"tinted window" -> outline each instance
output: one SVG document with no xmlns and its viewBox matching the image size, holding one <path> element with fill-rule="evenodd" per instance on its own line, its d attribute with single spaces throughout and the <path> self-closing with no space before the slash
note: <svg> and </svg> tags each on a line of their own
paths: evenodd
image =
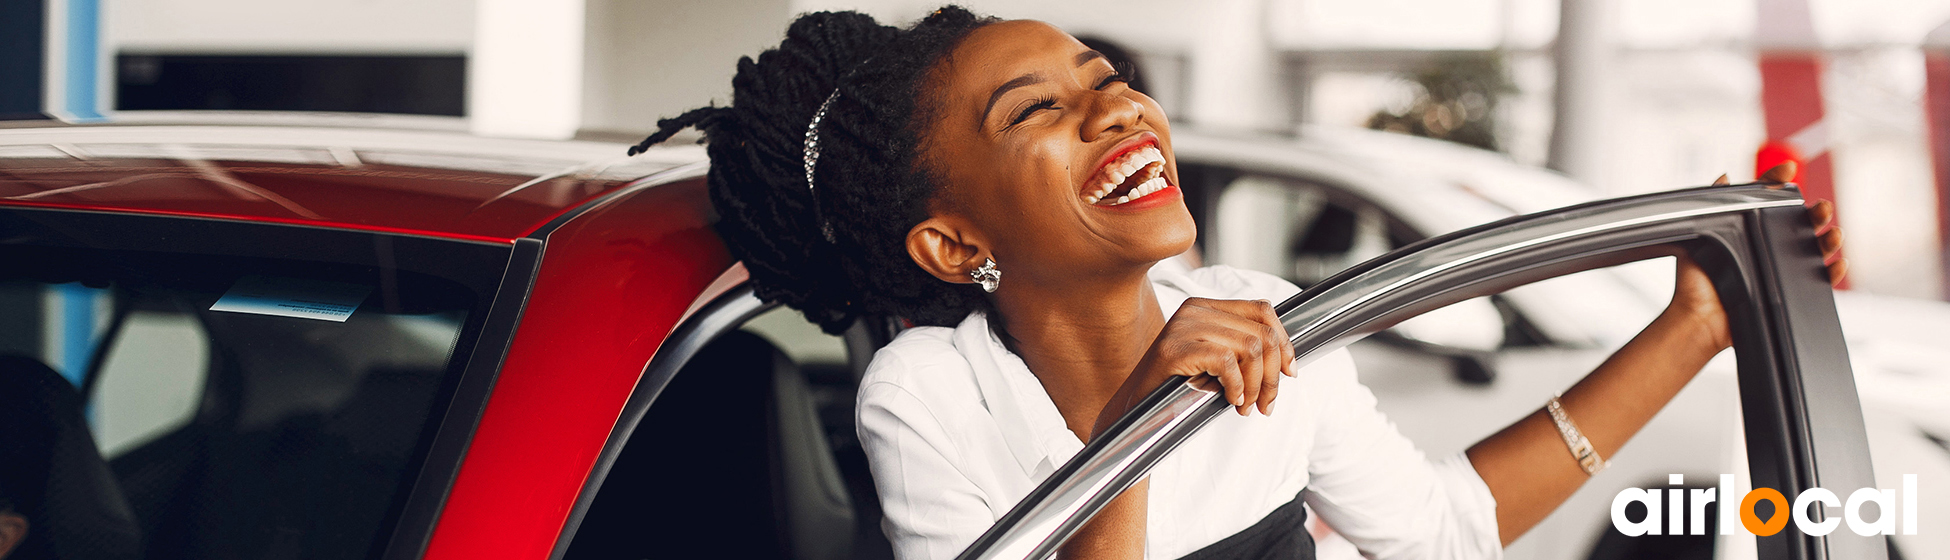
<svg viewBox="0 0 1950 560">
<path fill-rule="evenodd" d="M 465 56 L 333 55 L 211 55 L 189 54 L 121 54 L 116 65 L 117 110 L 232 110 L 323 111 L 463 116 L 465 107 L 464 98 L 466 62 Z"/>
<path fill-rule="evenodd" d="M 737 330 L 720 333 L 691 356 L 660 391 L 630 435 L 577 529 L 565 558 L 711 557 L 879 560 L 893 556 L 881 529 L 877 495 L 853 426 L 853 395 L 858 391 L 849 340 L 825 334 L 796 311 L 778 307 L 749 319 Z M 728 406 L 719 395 L 747 395 L 744 405 Z M 658 376 L 658 365 L 651 365 L 646 381 Z"/>
<path fill-rule="evenodd" d="M 149 557 L 240 558 L 358 558 L 375 554 L 393 525 L 460 368 L 453 358 L 478 297 L 474 291 L 447 280 L 403 270 L 286 260 L 0 245 L 0 291 L 13 296 L 7 301 L 46 302 L 39 312 L 10 314 L 11 332 L 39 333 L 39 355 L 27 344 L 7 344 L 88 387 L 85 412 L 94 438 L 141 530 Z M 255 311 L 228 304 L 253 286 L 278 288 Z M 344 290 L 352 308 L 343 318 L 318 309 L 331 303 L 331 290 Z M 307 308 L 314 318 L 272 314 L 282 309 Z"/>
</svg>

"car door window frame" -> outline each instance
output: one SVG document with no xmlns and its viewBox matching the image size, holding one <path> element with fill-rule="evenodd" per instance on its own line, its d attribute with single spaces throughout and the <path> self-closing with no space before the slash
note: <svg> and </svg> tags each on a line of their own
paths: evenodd
<svg viewBox="0 0 1950 560">
<path fill-rule="evenodd" d="M 1341 272 L 1277 306 L 1302 362 L 1428 310 L 1552 277 L 1682 252 L 1692 255 L 1712 279 L 1730 318 L 1752 484 L 1796 495 L 1811 487 L 1848 488 L 1875 487 L 1861 410 L 1826 273 L 1797 191 L 1747 185 L 1683 190 L 1595 202 L 1503 220 L 1427 239 Z M 963 558 L 1046 558 L 1097 511 L 1228 406 L 1216 393 L 1198 390 L 1179 378 L 1165 384 L 1048 478 L 958 557 Z M 1768 558 L 1886 558 L 1885 539 L 1838 531 L 1821 537 L 1787 531 L 1756 539 L 1761 555 Z"/>
</svg>

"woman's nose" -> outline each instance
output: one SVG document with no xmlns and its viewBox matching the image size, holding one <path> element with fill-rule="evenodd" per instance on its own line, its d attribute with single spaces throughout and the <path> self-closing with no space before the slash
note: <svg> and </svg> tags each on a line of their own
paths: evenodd
<svg viewBox="0 0 1950 560">
<path fill-rule="evenodd" d="M 1121 96 L 1099 92 L 1095 93 L 1090 116 L 1084 123 L 1081 136 L 1085 142 L 1094 141 L 1103 134 L 1121 132 L 1129 129 L 1144 121 L 1144 106 L 1137 101 Z"/>
</svg>

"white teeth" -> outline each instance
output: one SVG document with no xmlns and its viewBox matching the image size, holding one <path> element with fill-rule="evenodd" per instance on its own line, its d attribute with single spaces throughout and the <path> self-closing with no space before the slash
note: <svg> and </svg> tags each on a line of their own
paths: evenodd
<svg viewBox="0 0 1950 560">
<path fill-rule="evenodd" d="M 1164 159 L 1160 150 L 1155 146 L 1148 146 L 1128 153 L 1103 167 L 1103 177 L 1107 180 L 1099 188 L 1083 197 L 1087 204 L 1117 205 L 1141 198 L 1162 189 L 1165 185 L 1162 175 Z M 1143 181 L 1129 192 L 1113 201 L 1106 201 L 1105 197 L 1117 190 L 1118 186 L 1143 171 Z M 1148 172 L 1145 170 L 1155 164 L 1160 164 Z"/>
<path fill-rule="evenodd" d="M 1099 189 L 1085 196 L 1084 200 L 1086 204 L 1095 204 L 1101 201 L 1106 196 L 1116 189 L 1116 184 L 1106 184 L 1100 185 Z"/>
<path fill-rule="evenodd" d="M 1160 191 L 1168 185 L 1162 177 L 1153 177 L 1138 186 L 1128 193 L 1106 204 L 1112 206 L 1124 204 Z M 1107 192 L 1099 191 L 1099 193 L 1089 199 L 1091 204 L 1097 204 Z"/>
</svg>

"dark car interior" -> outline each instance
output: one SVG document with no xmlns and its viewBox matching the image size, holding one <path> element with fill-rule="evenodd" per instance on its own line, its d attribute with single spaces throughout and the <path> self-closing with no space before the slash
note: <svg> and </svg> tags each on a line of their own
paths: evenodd
<svg viewBox="0 0 1950 560">
<path fill-rule="evenodd" d="M 12 503 L 12 509 L 27 518 L 30 526 L 27 536 L 8 557 L 20 560 L 54 559 L 107 560 L 139 557 L 142 535 L 115 478 L 100 455 L 86 423 L 80 395 L 68 381 L 36 358 L 12 354 L 0 356 L 0 458 L 0 496 Z"/>
<path fill-rule="evenodd" d="M 31 358 L 8 358 L 0 381 L 52 377 L 67 396 L 0 390 L 0 399 L 26 398 L 55 408 L 35 417 L 72 420 L 55 440 L 69 477 L 45 487 L 64 496 L 98 495 L 102 499 L 53 501 L 64 505 L 112 504 L 85 511 L 54 512 L 56 521 L 30 520 L 36 528 L 57 527 L 46 535 L 74 540 L 59 530 L 88 535 L 51 558 L 356 558 L 378 554 L 430 440 L 431 427 L 457 377 L 448 357 L 474 303 L 469 291 L 447 281 L 396 270 L 386 296 L 340 322 L 210 310 L 242 274 L 267 274 L 361 282 L 377 278 L 373 270 L 306 263 L 129 252 L 0 246 L 0 259 L 31 265 L 0 276 L 0 291 L 81 290 L 94 294 L 107 320 L 93 350 L 92 371 L 79 389 Z M 179 417 L 148 418 L 127 410 L 168 408 L 154 403 L 168 393 L 186 397 Z M 141 434 L 104 437 L 105 462 L 82 414 L 91 415 L 98 432 L 140 421 Z M 0 411 L 34 410 L 0 403 Z M 0 433 L 18 434 L 10 423 Z"/>
<path fill-rule="evenodd" d="M 774 558 L 807 560 L 892 559 L 892 551 L 880 529 L 878 499 L 853 427 L 852 406 L 857 377 L 846 364 L 797 363 L 766 337 L 743 329 L 722 334 L 696 354 L 659 394 L 616 461 L 570 544 L 565 557 L 575 559 L 674 557 Z M 722 395 L 764 395 L 762 400 L 727 402 Z"/>
</svg>

